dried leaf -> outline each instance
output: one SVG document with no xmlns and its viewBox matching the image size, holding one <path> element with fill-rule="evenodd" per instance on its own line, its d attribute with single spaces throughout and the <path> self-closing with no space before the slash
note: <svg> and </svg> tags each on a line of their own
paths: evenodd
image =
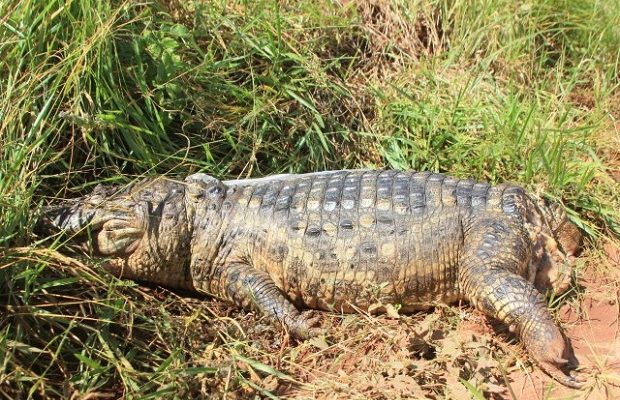
<svg viewBox="0 0 620 400">
<path fill-rule="evenodd" d="M 329 348 L 329 344 L 326 341 L 324 335 L 319 335 L 321 336 L 315 336 L 308 340 L 309 343 L 315 347 L 322 350 L 325 350 Z"/>
<path fill-rule="evenodd" d="M 386 314 L 390 317 L 396 319 L 400 318 L 400 316 L 397 308 L 392 304 L 387 304 L 385 307 Z"/>
</svg>

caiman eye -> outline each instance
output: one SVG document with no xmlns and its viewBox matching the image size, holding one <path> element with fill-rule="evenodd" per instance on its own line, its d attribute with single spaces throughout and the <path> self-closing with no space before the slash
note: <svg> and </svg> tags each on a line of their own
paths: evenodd
<svg viewBox="0 0 620 400">
<path fill-rule="evenodd" d="M 131 221 L 120 219 L 112 219 L 104 223 L 97 235 L 97 239 L 96 248 L 99 254 L 111 256 L 115 255 L 119 256 L 128 254 L 134 251 L 139 243 L 144 233 L 143 229 L 134 225 Z"/>
</svg>

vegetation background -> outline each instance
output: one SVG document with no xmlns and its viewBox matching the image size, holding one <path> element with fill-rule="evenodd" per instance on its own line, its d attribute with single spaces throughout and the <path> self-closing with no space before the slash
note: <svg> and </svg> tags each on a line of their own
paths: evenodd
<svg viewBox="0 0 620 400">
<path fill-rule="evenodd" d="M 392 0 L 208 1 L 0 0 L 0 396 L 50 398 L 327 397 L 404 397 L 515 396 L 506 379 L 505 368 L 527 371 L 527 359 L 506 333 L 499 342 L 484 334 L 466 340 L 454 333 L 463 321 L 473 319 L 467 308 L 452 307 L 413 317 L 324 316 L 328 337 L 296 344 L 255 315 L 236 311 L 224 304 L 116 279 L 104 273 L 94 260 L 76 259 L 59 254 L 62 243 L 34 244 L 29 211 L 44 203 L 83 194 L 99 183 L 124 184 L 149 174 L 183 176 L 200 171 L 222 178 L 255 177 L 276 173 L 362 167 L 430 170 L 495 182 L 512 181 L 562 202 L 588 237 L 585 260 L 577 271 L 577 278 L 588 268 L 612 268 L 620 231 L 620 68 L 620 0 Z M 551 304 L 579 307 L 584 292 L 576 288 L 571 295 Z M 620 384 L 618 378 L 598 373 L 597 385 Z"/>
</svg>

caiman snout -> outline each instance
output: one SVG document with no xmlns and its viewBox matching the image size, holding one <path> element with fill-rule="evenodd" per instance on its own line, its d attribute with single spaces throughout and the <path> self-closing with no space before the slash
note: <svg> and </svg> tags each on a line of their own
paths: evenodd
<svg viewBox="0 0 620 400">
<path fill-rule="evenodd" d="M 110 256 L 126 254 L 134 250 L 138 244 L 138 240 L 144 235 L 145 227 L 144 215 L 140 211 L 140 207 L 131 207 L 123 206 L 117 201 L 106 199 L 98 199 L 91 195 L 72 201 L 72 204 L 44 207 L 35 229 L 38 234 L 47 236 L 57 234 L 67 235 L 75 243 L 87 250 L 89 244 L 96 255 Z"/>
<path fill-rule="evenodd" d="M 71 206 L 49 206 L 42 209 L 35 228 L 35 233 L 42 235 L 51 235 L 63 232 L 69 234 L 77 234 L 83 229 L 91 223 L 95 215 L 95 210 L 86 213 Z"/>
<path fill-rule="evenodd" d="M 182 271 L 189 261 L 191 234 L 191 224 L 186 209 L 185 184 L 177 181 L 165 179 L 146 179 L 121 189 L 112 187 L 108 188 L 99 186 L 91 194 L 54 206 L 42 208 L 36 229 L 37 233 L 48 236 L 56 234 L 65 235 L 73 245 L 95 256 L 104 256 L 108 258 L 102 266 L 114 274 L 128 278 L 164 284 L 168 286 L 185 288 L 189 287 L 188 279 Z"/>
</svg>

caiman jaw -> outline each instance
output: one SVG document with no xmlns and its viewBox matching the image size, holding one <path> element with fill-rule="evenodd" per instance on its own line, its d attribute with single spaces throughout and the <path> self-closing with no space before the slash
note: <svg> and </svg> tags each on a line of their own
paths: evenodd
<svg viewBox="0 0 620 400">
<path fill-rule="evenodd" d="M 106 199 L 95 205 L 93 199 L 80 199 L 73 205 L 66 205 L 47 207 L 43 209 L 42 216 L 36 228 L 41 234 L 49 234 L 62 233 L 73 236 L 74 241 L 84 250 L 89 250 L 88 242 L 92 242 L 92 250 L 98 255 L 108 256 L 129 254 L 136 248 L 145 230 L 140 220 L 138 206 L 133 209 L 122 207 L 106 207 Z"/>
<path fill-rule="evenodd" d="M 140 227 L 132 226 L 132 220 L 120 219 L 111 219 L 103 224 L 102 228 L 97 235 L 97 251 L 102 255 L 111 255 L 128 254 L 133 252 L 139 244 L 139 239 L 144 235 L 144 230 Z"/>
</svg>

